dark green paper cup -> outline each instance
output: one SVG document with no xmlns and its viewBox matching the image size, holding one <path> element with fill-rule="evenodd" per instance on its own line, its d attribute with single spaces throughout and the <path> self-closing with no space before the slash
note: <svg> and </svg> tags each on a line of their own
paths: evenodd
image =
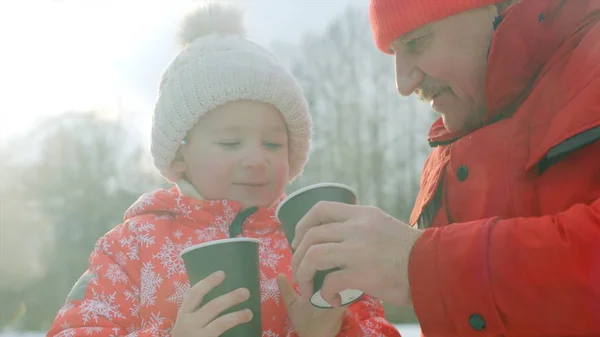
<svg viewBox="0 0 600 337">
<path fill-rule="evenodd" d="M 225 281 L 208 293 L 202 301 L 203 305 L 220 296 L 240 288 L 247 288 L 250 293 L 249 299 L 224 311 L 218 316 L 245 309 L 250 309 L 254 315 L 251 321 L 237 326 L 225 332 L 221 337 L 252 337 L 261 336 L 262 332 L 261 321 L 261 313 L 259 251 L 260 240 L 252 238 L 230 238 L 211 241 L 189 247 L 181 251 L 180 256 L 184 262 L 189 281 L 192 286 L 215 272 L 222 270 L 225 274 Z"/>
<path fill-rule="evenodd" d="M 279 205 L 276 212 L 276 217 L 279 219 L 290 246 L 294 238 L 296 225 L 311 208 L 320 201 L 330 201 L 351 204 L 357 204 L 357 196 L 353 189 L 346 185 L 337 183 L 319 183 L 302 188 L 290 194 Z M 332 306 L 323 299 L 321 295 L 321 290 L 325 276 L 331 272 L 339 270 L 339 268 L 332 268 L 332 269 L 321 271 L 317 271 L 313 280 L 313 289 L 314 293 L 310 300 L 312 305 L 319 308 L 332 308 Z M 356 301 L 363 295 L 363 291 L 352 289 L 348 289 L 341 292 L 342 305 L 346 305 Z"/>
</svg>

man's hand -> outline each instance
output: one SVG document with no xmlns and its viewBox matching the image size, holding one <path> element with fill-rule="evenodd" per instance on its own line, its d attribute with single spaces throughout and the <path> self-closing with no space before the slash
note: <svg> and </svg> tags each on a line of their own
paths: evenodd
<svg viewBox="0 0 600 337">
<path fill-rule="evenodd" d="M 295 238 L 292 246 L 295 250 L 291 264 L 303 299 L 308 300 L 312 294 L 312 281 L 316 271 L 338 267 L 342 269 L 326 275 L 321 291 L 322 297 L 336 308 L 340 306 L 339 292 L 346 289 L 359 289 L 372 296 L 397 305 L 412 305 L 408 277 L 408 265 L 410 253 L 421 232 L 388 215 L 378 208 L 367 206 L 351 205 L 333 202 L 319 202 L 301 219 L 296 228 Z"/>
<path fill-rule="evenodd" d="M 333 337 L 337 335 L 341 328 L 346 308 L 321 309 L 315 307 L 298 295 L 290 282 L 286 276 L 281 274 L 277 279 L 280 292 L 282 298 L 287 307 L 288 315 L 296 333 L 300 337 Z"/>
</svg>

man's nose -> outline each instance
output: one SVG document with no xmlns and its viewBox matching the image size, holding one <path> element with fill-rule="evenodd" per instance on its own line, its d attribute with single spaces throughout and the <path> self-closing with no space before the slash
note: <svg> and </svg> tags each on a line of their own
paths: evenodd
<svg viewBox="0 0 600 337">
<path fill-rule="evenodd" d="M 412 57 L 397 54 L 395 57 L 396 85 L 398 92 L 403 96 L 408 96 L 412 94 L 418 87 L 419 83 L 423 82 L 424 76 L 422 71 L 416 66 L 414 61 Z"/>
</svg>

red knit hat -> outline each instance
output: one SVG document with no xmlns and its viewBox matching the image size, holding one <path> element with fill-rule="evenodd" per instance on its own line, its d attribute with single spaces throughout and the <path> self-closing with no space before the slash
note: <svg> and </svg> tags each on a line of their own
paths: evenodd
<svg viewBox="0 0 600 337">
<path fill-rule="evenodd" d="M 449 16 L 472 9 L 501 2 L 504 0 L 370 0 L 370 9 L 369 13 L 372 30 L 377 47 L 385 53 L 391 54 L 390 49 L 391 43 L 401 36 L 429 23 L 434 22 Z"/>
</svg>

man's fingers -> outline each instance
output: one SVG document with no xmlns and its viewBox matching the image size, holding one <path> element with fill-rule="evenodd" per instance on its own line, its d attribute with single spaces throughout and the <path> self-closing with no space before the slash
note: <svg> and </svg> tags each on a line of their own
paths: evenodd
<svg viewBox="0 0 600 337">
<path fill-rule="evenodd" d="M 328 223 L 337 222 L 344 222 L 350 218 L 352 214 L 356 212 L 355 208 L 360 206 L 351 205 L 343 203 L 326 201 L 320 201 L 307 212 L 298 223 L 296 226 L 294 239 L 292 242 L 292 248 L 295 249 L 308 230 L 313 227 Z"/>
<path fill-rule="evenodd" d="M 193 313 L 196 323 L 201 327 L 203 327 L 213 320 L 224 311 L 235 305 L 236 305 L 248 300 L 250 294 L 247 288 L 240 288 L 220 296 L 203 305 L 200 309 Z"/>
<path fill-rule="evenodd" d="M 253 313 L 249 309 L 246 309 L 230 313 L 229 313 L 219 317 L 208 324 L 203 330 L 203 335 L 210 336 L 221 336 L 227 331 L 236 326 L 251 321 L 253 317 Z"/>
<path fill-rule="evenodd" d="M 223 271 L 217 271 L 202 280 L 193 286 L 191 288 L 181 306 L 180 311 L 186 313 L 191 313 L 195 311 L 200 305 L 205 295 L 217 286 L 221 284 L 225 280 L 225 275 Z"/>
<path fill-rule="evenodd" d="M 327 302 L 335 308 L 340 308 L 342 305 L 341 300 L 342 302 L 341 297 L 339 294 L 335 294 L 331 299 L 326 299 Z"/>
<path fill-rule="evenodd" d="M 333 243 L 341 242 L 347 236 L 345 231 L 350 230 L 349 226 L 345 223 L 330 223 L 310 228 L 297 246 L 297 248 L 294 252 L 291 263 L 292 270 L 296 271 L 300 263 L 304 258 L 305 255 L 309 248 L 316 244 Z"/>
<path fill-rule="evenodd" d="M 299 295 L 297 294 L 290 281 L 285 275 L 279 274 L 277 277 L 277 281 L 280 293 L 283 300 L 287 307 L 291 307 L 299 299 Z"/>
<path fill-rule="evenodd" d="M 335 268 L 342 268 L 348 263 L 347 258 L 352 255 L 347 253 L 347 249 L 343 243 L 325 243 L 313 245 L 307 251 L 295 272 L 295 278 L 299 286 L 302 297 L 308 300 L 312 294 L 312 284 L 314 276 L 317 271 Z"/>
<path fill-rule="evenodd" d="M 313 283 L 312 278 L 311 280 L 303 281 L 297 281 L 299 289 L 300 295 L 304 300 L 309 301 L 313 294 Z"/>
<path fill-rule="evenodd" d="M 339 294 L 341 292 L 348 289 L 357 289 L 356 279 L 361 276 L 354 274 L 353 270 L 349 269 L 341 269 L 327 274 L 324 280 L 321 290 L 321 295 L 323 299 L 335 307 L 339 307 L 341 304 L 341 298 Z"/>
</svg>

